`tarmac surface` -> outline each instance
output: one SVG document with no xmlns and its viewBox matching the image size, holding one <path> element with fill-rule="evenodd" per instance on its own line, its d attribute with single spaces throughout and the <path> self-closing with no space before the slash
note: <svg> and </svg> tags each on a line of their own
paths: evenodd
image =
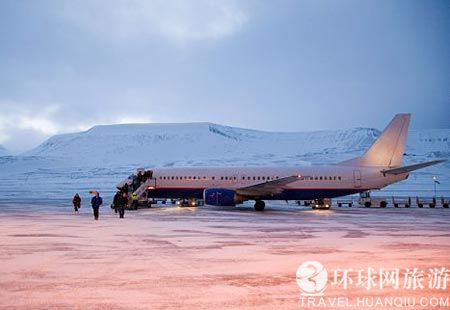
<svg viewBox="0 0 450 310">
<path fill-rule="evenodd" d="M 430 287 L 427 273 L 434 268 L 450 268 L 450 209 L 386 208 L 334 208 L 330 210 L 314 210 L 286 205 L 282 202 L 268 202 L 265 212 L 255 212 L 250 205 L 236 208 L 199 207 L 195 208 L 164 207 L 127 212 L 122 220 L 108 207 L 102 207 L 99 221 L 94 221 L 90 208 L 83 206 L 80 214 L 74 214 L 70 208 L 28 207 L 24 210 L 14 205 L 0 205 L 0 309 L 226 309 L 330 309 L 338 307 L 328 300 L 324 306 L 305 304 L 305 296 L 296 281 L 296 269 L 306 261 L 319 261 L 328 271 L 328 282 L 322 296 L 327 298 L 344 297 L 347 303 L 338 308 L 366 309 L 390 309 L 399 307 L 372 307 L 367 303 L 356 304 L 359 298 L 376 298 L 396 295 L 415 299 L 416 304 L 407 309 L 431 309 L 430 299 L 444 300 L 449 297 L 449 279 L 445 288 Z M 357 270 L 400 269 L 399 289 L 357 286 Z M 412 290 L 401 276 L 406 267 L 423 271 L 422 286 Z M 353 281 L 345 290 L 343 282 L 333 283 L 333 275 L 350 268 Z M 419 304 L 419 298 L 427 298 L 429 304 Z"/>
</svg>

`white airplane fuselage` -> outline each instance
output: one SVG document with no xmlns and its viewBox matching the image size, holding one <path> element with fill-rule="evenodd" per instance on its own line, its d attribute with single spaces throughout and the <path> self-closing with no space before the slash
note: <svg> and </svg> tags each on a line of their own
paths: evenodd
<svg viewBox="0 0 450 310">
<path fill-rule="evenodd" d="M 153 170 L 153 182 L 148 193 L 153 197 L 176 198 L 202 198 L 204 190 L 210 188 L 224 188 L 232 190 L 271 181 L 288 176 L 298 176 L 298 180 L 282 187 L 281 193 L 258 197 L 264 200 L 303 200 L 323 198 L 331 198 L 382 188 L 390 184 L 406 179 L 409 174 L 389 175 L 383 175 L 381 166 L 372 168 L 360 167 L 334 166 L 324 166 L 290 167 L 283 168 L 277 167 L 237 167 L 215 168 L 162 168 Z"/>
<path fill-rule="evenodd" d="M 234 167 L 212 168 L 201 167 L 181 168 L 158 168 L 145 172 L 139 179 L 133 177 L 118 184 L 119 189 L 128 188 L 125 183 L 130 184 L 132 190 L 141 193 L 147 192 L 147 198 L 159 198 L 204 199 L 205 204 L 221 206 L 230 205 L 235 205 L 247 200 L 255 200 L 255 210 L 264 210 L 264 200 L 307 200 L 333 198 L 353 194 L 375 189 L 380 189 L 390 184 L 404 180 L 408 177 L 409 172 L 442 162 L 438 160 L 406 166 L 402 166 L 402 162 L 410 118 L 410 114 L 397 114 L 370 147 L 361 156 L 331 165 L 325 166 L 289 167 Z"/>
</svg>

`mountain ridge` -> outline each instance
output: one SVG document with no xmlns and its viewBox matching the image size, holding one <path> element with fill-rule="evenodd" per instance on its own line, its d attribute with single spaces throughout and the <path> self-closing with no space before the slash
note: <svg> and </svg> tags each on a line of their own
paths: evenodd
<svg viewBox="0 0 450 310">
<path fill-rule="evenodd" d="M 181 159 L 185 161 L 228 158 L 263 157 L 281 157 L 320 152 L 329 152 L 334 151 L 343 152 L 349 149 L 353 150 L 359 150 L 370 145 L 381 132 L 372 128 L 302 132 L 271 132 L 240 128 L 204 122 L 206 123 L 160 124 L 128 124 L 95 126 L 86 131 L 53 136 L 37 147 L 21 155 L 61 158 L 70 161 L 82 159 L 86 163 L 149 163 L 149 157 L 155 159 L 150 162 L 156 165 L 174 161 Z M 166 154 L 158 154 L 160 151 Z"/>
<path fill-rule="evenodd" d="M 183 125 L 175 124 L 171 126 L 147 124 L 108 126 L 102 126 L 83 132 L 53 136 L 36 148 L 21 156 L 0 156 L 0 195 L 5 199 L 15 199 L 26 197 L 35 199 L 50 198 L 66 199 L 68 194 L 74 192 L 88 192 L 93 189 L 112 195 L 117 182 L 126 177 L 137 168 L 170 167 L 187 167 L 294 166 L 323 165 L 332 164 L 361 155 L 380 134 L 379 130 L 371 128 L 359 128 L 331 131 L 281 133 L 242 129 L 210 123 Z M 437 159 L 450 159 L 450 129 L 443 130 L 411 130 L 408 136 L 403 165 L 417 163 Z M 429 195 L 434 185 L 432 177 L 437 176 L 442 185 L 438 185 L 445 193 L 449 191 L 450 177 L 450 161 L 442 164 L 419 170 L 411 174 L 408 180 L 390 186 L 384 190 L 398 192 L 407 189 L 413 191 L 417 195 Z"/>
<path fill-rule="evenodd" d="M 98 166 L 103 165 L 146 165 L 150 166 L 193 165 L 228 162 L 259 165 L 263 162 L 275 164 L 300 161 L 327 163 L 336 162 L 342 159 L 348 159 L 348 153 L 363 153 L 381 133 L 377 129 L 360 127 L 351 129 L 296 132 L 274 132 L 234 127 L 207 122 L 199 123 L 176 123 L 99 125 L 82 132 L 55 135 L 37 147 L 23 154 L 27 156 L 39 156 L 47 158 L 59 158 L 76 165 Z M 450 129 L 410 130 L 408 138 L 406 153 L 413 156 L 418 155 L 432 157 L 450 157 Z"/>
</svg>

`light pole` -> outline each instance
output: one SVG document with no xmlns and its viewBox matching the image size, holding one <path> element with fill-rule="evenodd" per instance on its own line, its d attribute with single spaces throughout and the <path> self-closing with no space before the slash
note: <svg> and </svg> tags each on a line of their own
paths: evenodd
<svg viewBox="0 0 450 310">
<path fill-rule="evenodd" d="M 438 182 L 436 176 L 433 176 L 434 190 L 434 196 L 436 200 L 436 184 L 440 183 L 439 182 L 439 180 Z"/>
</svg>

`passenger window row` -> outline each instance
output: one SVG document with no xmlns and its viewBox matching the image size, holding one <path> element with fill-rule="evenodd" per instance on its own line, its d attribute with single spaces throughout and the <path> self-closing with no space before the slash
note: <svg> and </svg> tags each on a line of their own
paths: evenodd
<svg viewBox="0 0 450 310">
<path fill-rule="evenodd" d="M 198 180 L 207 180 L 209 179 L 205 176 L 202 177 L 198 176 L 159 176 L 159 179 L 162 180 Z M 211 178 L 214 180 L 214 177 Z"/>
<path fill-rule="evenodd" d="M 340 177 L 342 176 L 303 176 L 299 178 L 302 180 L 311 180 L 309 181 L 316 180 L 323 180 L 334 181 L 343 179 Z"/>
<path fill-rule="evenodd" d="M 159 179 L 162 180 L 209 180 L 206 176 L 201 177 L 199 176 L 160 176 Z M 311 180 L 309 181 L 318 180 L 327 180 L 332 181 L 341 180 L 341 176 L 301 176 L 299 180 Z M 242 180 L 255 180 L 253 181 L 259 180 L 268 181 L 275 180 L 279 179 L 279 176 L 242 176 Z M 237 176 L 221 176 L 219 180 L 237 180 Z M 211 180 L 215 180 L 215 176 L 211 176 Z"/>
<path fill-rule="evenodd" d="M 279 176 L 248 176 L 242 176 L 242 180 L 265 180 L 269 181 L 272 180 L 279 179 Z"/>
</svg>

